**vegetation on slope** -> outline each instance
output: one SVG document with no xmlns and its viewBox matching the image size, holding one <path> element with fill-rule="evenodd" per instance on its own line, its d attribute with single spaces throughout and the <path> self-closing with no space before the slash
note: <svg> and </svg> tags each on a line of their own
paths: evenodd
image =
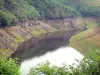
<svg viewBox="0 0 100 75">
<path fill-rule="evenodd" d="M 100 17 L 100 6 L 95 7 L 95 6 L 82 5 L 77 5 L 76 8 L 76 10 L 80 12 L 82 16 L 88 17 L 92 17 L 90 16 L 95 17 Z"/>
<path fill-rule="evenodd" d="M 91 0 L 93 1 L 89 0 L 66 0 L 68 1 L 68 5 L 70 5 L 74 8 L 79 12 L 80 12 L 81 15 L 87 17 L 94 16 L 92 17 L 96 16 L 94 17 L 100 17 L 100 1 L 98 0 Z"/>
<path fill-rule="evenodd" d="M 40 14 L 42 19 L 61 19 L 69 17 L 75 17 L 79 15 L 79 13 L 74 9 L 69 6 L 64 5 L 63 2 L 64 0 L 63 1 L 53 0 L 27 0 L 28 2 L 36 8 L 36 10 L 38 10 Z"/>
<path fill-rule="evenodd" d="M 85 57 L 82 61 L 78 60 L 76 61 L 80 64 L 76 67 L 73 66 L 77 66 L 75 64 L 71 65 L 68 65 L 64 64 L 64 65 L 59 67 L 55 65 L 53 65 L 47 61 L 48 62 L 38 64 L 38 65 L 35 66 L 37 67 L 34 67 L 31 69 L 29 74 L 27 75 L 100 75 L 100 52 L 99 50 L 95 50 L 98 51 L 95 53 L 97 53 L 96 57 L 92 58 L 91 57 L 86 59 Z M 0 75 L 20 75 L 19 66 L 17 62 L 16 61 L 16 60 L 9 58 L 11 59 L 7 59 L 3 58 L 1 59 L 0 60 Z"/>
<path fill-rule="evenodd" d="M 87 56 L 95 56 L 96 54 L 96 49 L 100 49 L 100 42 L 99 44 L 100 38 L 99 39 L 100 35 L 100 28 L 98 25 L 97 27 L 89 28 L 89 29 L 78 34 L 77 34 L 70 39 L 70 46 L 74 47 L 75 48 L 84 55 Z M 90 49 L 91 47 L 92 49 L 93 50 Z"/>
<path fill-rule="evenodd" d="M 39 18 L 39 14 L 38 11 L 36 11 L 34 7 L 30 5 L 29 4 L 27 1 L 21 0 L 20 1 L 14 0 L 6 0 L 8 1 L 4 0 L 0 0 L 0 25 L 6 26 L 9 25 L 14 25 L 15 23 L 25 21 L 27 19 L 35 19 Z"/>
<path fill-rule="evenodd" d="M 100 61 L 99 57 L 100 59 L 100 54 L 99 54 L 95 57 L 97 58 L 92 58 L 92 62 L 91 63 L 91 59 L 86 60 L 88 59 L 83 59 L 83 61 L 78 61 L 80 65 L 77 67 L 76 68 L 72 67 L 77 65 L 73 64 L 73 66 L 70 65 L 68 66 L 64 64 L 64 65 L 60 67 L 53 65 L 48 62 L 40 64 L 35 67 L 31 69 L 30 74 L 27 75 L 43 75 L 41 74 L 46 75 L 100 75 Z"/>
<path fill-rule="evenodd" d="M 100 17 L 100 6 L 89 6 L 89 3 L 85 0 L 86 1 L 80 0 L 82 1 L 78 0 L 18 0 L 20 1 L 14 0 L 0 0 L 0 25 L 5 26 L 14 25 L 19 22 L 22 22 L 27 20 L 40 19 L 59 19 L 70 18 L 74 18 L 80 16 L 80 14 L 83 16 L 93 16 Z M 96 2 L 95 0 L 94 2 Z"/>
<path fill-rule="evenodd" d="M 20 73 L 19 69 L 20 69 L 18 64 L 16 60 L 9 58 L 11 59 L 0 58 L 0 75 L 20 75 Z"/>
<path fill-rule="evenodd" d="M 72 5 L 83 4 L 90 6 L 100 6 L 100 0 L 64 0 L 66 1 L 70 4 Z"/>
<path fill-rule="evenodd" d="M 90 6 L 100 6 L 100 0 L 82 0 L 80 1 Z"/>
<path fill-rule="evenodd" d="M 79 15 L 79 13 L 74 9 L 69 6 L 64 5 L 61 3 L 57 1 L 49 0 L 18 0 L 20 1 L 14 0 L 6 0 L 8 1 L 4 0 L 0 0 L 0 25 L 4 26 L 13 25 L 17 23 L 18 22 L 22 22 L 27 20 L 40 19 L 40 18 L 43 19 L 55 19 L 60 18 L 60 19 L 68 17 L 74 17 Z"/>
</svg>

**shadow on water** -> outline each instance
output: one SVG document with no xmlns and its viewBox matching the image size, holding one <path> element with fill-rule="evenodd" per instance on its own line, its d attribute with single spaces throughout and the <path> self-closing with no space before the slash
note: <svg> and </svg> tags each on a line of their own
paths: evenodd
<svg viewBox="0 0 100 75">
<path fill-rule="evenodd" d="M 62 47 L 63 46 L 67 46 L 69 44 L 69 40 L 74 33 L 74 31 L 66 31 L 64 32 L 59 32 L 50 34 L 43 36 L 40 38 L 31 38 L 31 39 L 26 41 L 19 45 L 18 49 L 14 54 L 13 53 L 11 57 L 16 58 L 16 57 L 20 59 L 20 62 L 28 59 L 33 58 L 36 56 L 38 57 L 41 56 L 50 51 L 53 51 L 57 49 L 58 48 Z"/>
</svg>

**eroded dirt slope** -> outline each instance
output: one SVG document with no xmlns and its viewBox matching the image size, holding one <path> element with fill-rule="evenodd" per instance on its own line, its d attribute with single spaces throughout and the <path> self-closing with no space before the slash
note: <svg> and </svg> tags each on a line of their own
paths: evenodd
<svg viewBox="0 0 100 75">
<path fill-rule="evenodd" d="M 65 20 L 56 20 L 52 21 L 54 20 L 42 21 L 37 21 L 39 20 L 32 21 L 28 21 L 22 24 L 20 24 L 16 26 L 7 27 L 3 28 L 0 28 L 0 54 L 1 56 L 5 56 L 7 57 L 9 56 L 16 51 L 19 45 L 24 42 L 32 38 L 35 39 L 33 38 L 37 38 L 47 34 L 52 33 L 59 31 L 68 30 L 68 31 L 75 30 L 79 29 L 80 30 L 84 28 L 85 28 L 83 21 L 79 19 L 73 19 L 71 20 L 67 19 Z"/>
</svg>

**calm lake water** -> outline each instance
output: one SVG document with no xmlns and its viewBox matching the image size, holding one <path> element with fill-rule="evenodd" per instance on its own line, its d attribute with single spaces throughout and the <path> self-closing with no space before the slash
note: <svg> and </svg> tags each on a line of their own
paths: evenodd
<svg viewBox="0 0 100 75">
<path fill-rule="evenodd" d="M 11 56 L 15 58 L 16 57 L 17 57 L 21 60 L 19 61 L 21 65 L 20 66 L 21 75 L 27 75 L 27 73 L 29 73 L 30 68 L 34 67 L 35 65 L 36 67 L 36 64 L 44 62 L 48 60 L 49 61 L 51 61 L 49 62 L 58 66 L 60 66 L 64 63 L 68 64 L 69 65 L 74 64 L 72 63 L 76 63 L 77 66 L 79 64 L 74 60 L 77 59 L 79 60 L 82 59 L 84 56 L 78 52 L 76 52 L 78 51 L 70 47 L 68 47 L 69 43 L 69 39 L 71 38 L 74 33 L 74 31 L 68 31 L 70 32 L 66 31 L 68 32 L 63 32 L 63 33 L 61 32 L 49 35 L 46 35 L 46 37 L 38 38 L 40 39 L 35 39 L 33 38 L 27 41 L 20 45 L 19 46 L 18 50 Z"/>
<path fill-rule="evenodd" d="M 28 73 L 30 69 L 31 68 L 35 66 L 37 65 L 35 64 L 41 63 L 47 60 L 51 62 L 50 63 L 54 64 L 58 66 L 60 66 L 64 63 L 69 64 L 67 65 L 72 65 L 74 62 L 77 66 L 78 65 L 78 61 L 77 63 L 75 59 L 81 60 L 84 56 L 78 52 L 74 49 L 70 47 L 63 47 L 61 48 L 60 48 L 52 52 L 48 52 L 45 54 L 39 57 L 35 57 L 24 61 L 22 62 L 20 67 L 21 75 L 25 75 L 28 74 Z"/>
</svg>

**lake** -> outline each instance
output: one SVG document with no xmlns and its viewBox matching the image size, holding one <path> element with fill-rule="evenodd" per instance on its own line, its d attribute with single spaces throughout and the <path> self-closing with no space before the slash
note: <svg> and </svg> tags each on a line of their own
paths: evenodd
<svg viewBox="0 0 100 75">
<path fill-rule="evenodd" d="M 35 64 L 41 63 L 47 60 L 51 63 L 56 65 L 59 66 L 60 66 L 64 63 L 70 65 L 72 65 L 74 62 L 77 66 L 78 62 L 77 63 L 75 59 L 81 60 L 84 56 L 78 52 L 74 49 L 70 47 L 63 47 L 61 48 L 60 48 L 52 52 L 48 52 L 45 54 L 39 57 L 35 57 L 24 61 L 22 62 L 20 67 L 21 75 L 25 75 L 29 73 L 30 68 L 34 67 L 35 66 L 37 65 Z"/>
<path fill-rule="evenodd" d="M 12 56 L 13 57 L 17 57 L 21 60 L 19 61 L 20 63 L 20 67 L 21 75 L 26 75 L 28 74 L 30 69 L 35 66 L 36 66 L 36 64 L 44 62 L 48 60 L 49 62 L 58 66 L 60 66 L 64 63 L 69 65 L 73 65 L 71 64 L 75 63 L 77 67 L 78 63 L 77 61 L 76 63 L 76 59 L 81 60 L 84 56 L 78 52 L 74 48 L 68 47 L 69 43 L 69 40 L 74 33 L 73 30 L 71 33 L 71 31 L 69 32 L 57 33 L 49 35 L 46 36 L 38 39 L 33 40 L 35 39 L 33 39 L 29 40 L 20 45 L 18 49 Z"/>
</svg>

